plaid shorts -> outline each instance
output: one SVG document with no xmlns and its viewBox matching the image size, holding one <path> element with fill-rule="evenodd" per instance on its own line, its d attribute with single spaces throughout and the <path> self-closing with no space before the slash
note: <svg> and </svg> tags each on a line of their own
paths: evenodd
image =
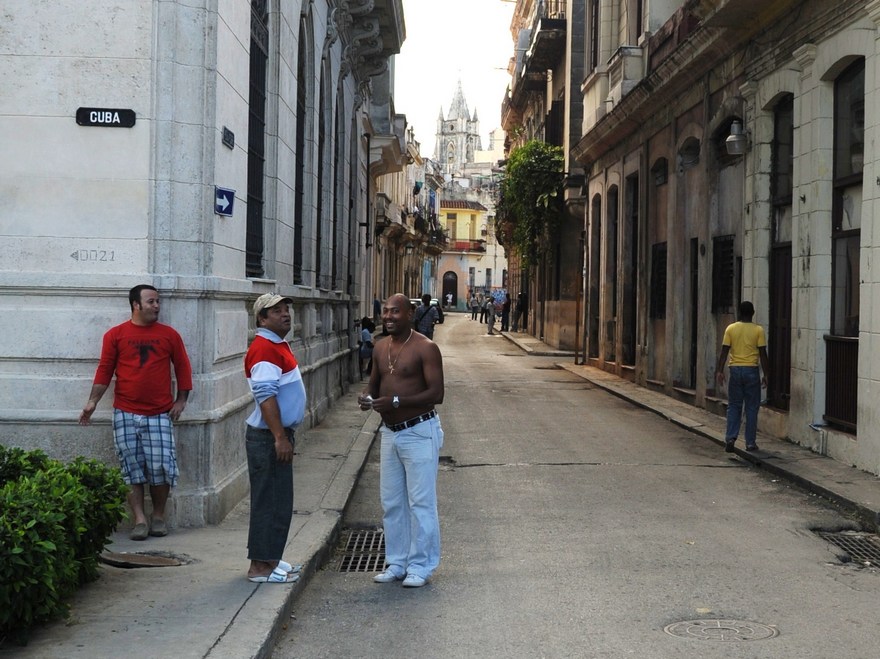
<svg viewBox="0 0 880 659">
<path fill-rule="evenodd" d="M 113 419 L 115 445 L 125 484 L 176 485 L 178 474 L 173 433 L 173 426 L 168 413 L 151 416 L 147 416 L 125 412 L 114 408 Z"/>
</svg>

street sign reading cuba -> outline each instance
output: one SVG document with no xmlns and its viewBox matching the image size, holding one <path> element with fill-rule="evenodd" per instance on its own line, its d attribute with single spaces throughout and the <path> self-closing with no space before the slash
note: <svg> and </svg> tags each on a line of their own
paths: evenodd
<svg viewBox="0 0 880 659">
<path fill-rule="evenodd" d="M 102 127 L 130 127 L 134 126 L 136 119 L 136 115 L 134 111 L 129 109 L 97 108 L 79 107 L 76 113 L 76 121 L 79 126 Z"/>
</svg>

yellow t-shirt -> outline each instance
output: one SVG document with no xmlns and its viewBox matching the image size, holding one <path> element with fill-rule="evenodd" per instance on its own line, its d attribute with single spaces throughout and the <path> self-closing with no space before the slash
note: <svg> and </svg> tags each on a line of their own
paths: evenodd
<svg viewBox="0 0 880 659">
<path fill-rule="evenodd" d="M 729 356 L 729 366 L 759 366 L 759 348 L 766 346 L 766 342 L 763 327 L 754 323 L 740 321 L 729 325 L 725 331 L 722 344 L 730 347 Z"/>
</svg>

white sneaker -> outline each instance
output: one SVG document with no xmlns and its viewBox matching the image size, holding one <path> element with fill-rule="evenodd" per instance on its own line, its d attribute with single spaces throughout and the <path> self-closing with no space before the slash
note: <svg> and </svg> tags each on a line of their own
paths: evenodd
<svg viewBox="0 0 880 659">
<path fill-rule="evenodd" d="M 377 583 L 391 583 L 396 581 L 400 581 L 404 577 L 398 576 L 390 569 L 386 569 L 386 570 L 378 574 L 373 577 L 373 581 Z"/>
<path fill-rule="evenodd" d="M 427 583 L 427 579 L 424 578 L 415 574 L 407 574 L 403 582 L 403 587 L 422 587 Z"/>
</svg>

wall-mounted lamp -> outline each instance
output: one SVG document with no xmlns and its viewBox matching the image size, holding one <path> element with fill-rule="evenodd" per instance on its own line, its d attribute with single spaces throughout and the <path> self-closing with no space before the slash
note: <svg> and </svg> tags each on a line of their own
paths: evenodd
<svg viewBox="0 0 880 659">
<path fill-rule="evenodd" d="M 730 130 L 730 134 L 725 141 L 726 150 L 729 155 L 740 155 L 744 154 L 748 147 L 748 133 L 744 131 L 741 122 L 736 120 L 731 123 Z"/>
<path fill-rule="evenodd" d="M 410 242 L 405 245 L 405 251 L 406 255 L 410 255 L 414 252 L 414 247 L 413 243 Z"/>
</svg>

